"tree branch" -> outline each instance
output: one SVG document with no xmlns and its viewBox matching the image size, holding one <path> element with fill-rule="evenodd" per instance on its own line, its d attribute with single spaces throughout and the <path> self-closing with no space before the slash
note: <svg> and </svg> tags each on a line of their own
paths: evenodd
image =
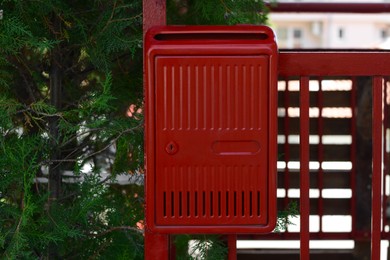
<svg viewBox="0 0 390 260">
<path fill-rule="evenodd" d="M 98 234 L 88 234 L 91 236 L 96 237 L 100 237 L 108 234 L 115 231 L 126 230 L 133 231 L 142 234 L 144 234 L 144 230 L 139 229 L 135 227 L 127 226 L 119 226 L 117 227 L 113 227 Z"/>
<path fill-rule="evenodd" d="M 127 129 L 123 131 L 117 136 L 110 141 L 106 146 L 101 149 L 86 156 L 82 159 L 84 160 L 96 155 L 99 154 L 107 149 L 111 146 L 122 136 L 127 133 L 134 132 L 134 131 L 143 127 L 143 120 L 142 120 L 139 125 L 136 126 L 132 128 Z"/>
<path fill-rule="evenodd" d="M 128 133 L 134 132 L 135 131 L 143 127 L 143 120 L 141 120 L 139 124 L 136 126 L 132 128 L 127 129 L 121 132 L 115 137 L 109 141 L 108 142 L 103 148 L 91 153 L 87 155 L 82 158 L 77 159 L 77 158 L 73 159 L 69 159 L 69 155 L 74 154 L 74 152 L 70 153 L 67 157 L 61 159 L 51 160 L 47 160 L 42 163 L 45 164 L 49 164 L 67 162 L 71 162 L 84 161 L 92 157 L 101 153 L 106 150 L 110 147 L 122 136 Z M 85 134 L 85 132 L 84 132 L 80 134 L 72 138 L 72 139 L 76 138 L 81 135 Z M 97 131 L 102 129 L 104 128 L 97 128 L 93 130 Z M 80 145 L 79 145 L 77 150 L 81 150 L 79 149 L 84 146 Z M 87 133 L 89 132 L 93 132 L 91 131 L 87 131 Z"/>
</svg>

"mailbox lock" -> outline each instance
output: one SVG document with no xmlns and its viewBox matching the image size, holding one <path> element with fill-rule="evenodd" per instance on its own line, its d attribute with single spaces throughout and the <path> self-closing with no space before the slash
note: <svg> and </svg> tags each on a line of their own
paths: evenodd
<svg viewBox="0 0 390 260">
<path fill-rule="evenodd" d="M 174 142 L 172 141 L 168 143 L 166 147 L 166 152 L 171 155 L 176 154 L 178 150 L 178 145 Z"/>
</svg>

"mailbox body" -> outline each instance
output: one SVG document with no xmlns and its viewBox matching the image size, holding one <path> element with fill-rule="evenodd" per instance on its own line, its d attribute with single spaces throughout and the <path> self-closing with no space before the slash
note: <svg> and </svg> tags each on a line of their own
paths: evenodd
<svg viewBox="0 0 390 260">
<path fill-rule="evenodd" d="M 161 233 L 260 233 L 273 231 L 276 221 L 277 102 L 277 48 L 272 30 L 263 26 L 166 26 L 150 28 L 145 37 L 145 111 L 146 193 L 146 225 L 150 231 Z"/>
</svg>

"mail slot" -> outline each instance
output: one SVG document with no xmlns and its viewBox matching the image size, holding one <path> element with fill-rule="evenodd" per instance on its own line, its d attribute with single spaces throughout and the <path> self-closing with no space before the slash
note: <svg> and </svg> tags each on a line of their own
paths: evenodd
<svg viewBox="0 0 390 260">
<path fill-rule="evenodd" d="M 146 225 L 152 231 L 162 233 L 263 233 L 273 231 L 277 219 L 276 207 L 277 113 L 277 48 L 272 30 L 264 26 L 165 26 L 150 28 L 145 37 L 145 108 L 146 194 Z"/>
</svg>

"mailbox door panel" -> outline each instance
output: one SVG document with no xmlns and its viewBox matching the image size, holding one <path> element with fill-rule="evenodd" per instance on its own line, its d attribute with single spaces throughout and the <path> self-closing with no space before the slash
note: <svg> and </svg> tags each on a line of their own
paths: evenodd
<svg viewBox="0 0 390 260">
<path fill-rule="evenodd" d="M 169 226 L 246 225 L 267 224 L 268 194 L 267 188 L 268 180 L 268 127 L 269 55 L 250 56 L 156 56 L 155 61 L 155 147 L 155 199 L 156 203 L 155 221 L 156 225 Z"/>
</svg>

